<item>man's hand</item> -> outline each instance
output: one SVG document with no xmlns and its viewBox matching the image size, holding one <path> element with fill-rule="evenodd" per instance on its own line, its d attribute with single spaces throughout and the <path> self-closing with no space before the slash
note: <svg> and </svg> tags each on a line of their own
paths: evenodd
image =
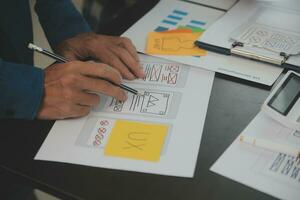
<svg viewBox="0 0 300 200">
<path fill-rule="evenodd" d="M 58 119 L 80 117 L 88 114 L 93 106 L 99 104 L 100 98 L 96 93 L 101 93 L 115 98 L 121 101 L 125 101 L 127 97 L 126 93 L 119 87 L 112 84 L 108 81 L 102 80 L 105 79 L 117 84 L 121 84 L 122 80 L 120 73 L 116 70 L 108 65 L 89 62 L 72 61 L 64 64 L 55 64 L 45 69 L 44 92 L 44 96 L 38 114 L 38 118 L 43 119 Z"/>
<path fill-rule="evenodd" d="M 137 78 L 144 78 L 144 73 L 139 64 L 139 60 L 136 49 L 130 40 L 130 39 L 123 37 L 119 37 L 100 35 L 93 33 L 84 33 L 70 39 L 68 39 L 59 44 L 55 50 L 55 51 L 71 60 L 84 60 L 88 58 L 94 59 L 111 66 L 118 70 L 124 78 L 131 80 Z"/>
</svg>

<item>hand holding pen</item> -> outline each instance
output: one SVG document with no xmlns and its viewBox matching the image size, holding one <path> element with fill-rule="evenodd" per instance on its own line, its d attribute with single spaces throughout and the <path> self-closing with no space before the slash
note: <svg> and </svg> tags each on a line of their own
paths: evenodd
<svg viewBox="0 0 300 200">
<path fill-rule="evenodd" d="M 52 58 L 58 61 L 59 62 L 61 62 L 66 63 L 71 61 L 59 55 L 53 53 L 49 51 L 42 49 L 42 48 L 35 45 L 31 43 L 29 43 L 28 46 L 28 48 L 43 54 Z M 114 85 L 118 86 L 123 89 L 134 94 L 135 95 L 141 95 L 143 94 L 139 94 L 138 91 L 123 84 L 117 84 L 113 82 L 108 79 L 102 78 L 104 77 L 96 77 L 94 78 L 99 78 L 107 81 Z"/>
<path fill-rule="evenodd" d="M 55 64 L 45 69 L 44 88 L 44 97 L 38 114 L 38 118 L 47 119 L 59 119 L 77 117 L 83 116 L 89 113 L 92 107 L 100 103 L 100 97 L 93 93 L 101 93 L 116 98 L 117 100 L 124 101 L 127 99 L 127 95 L 122 86 L 121 87 L 122 79 L 120 73 L 113 68 L 105 64 L 100 63 L 96 63 L 76 61 L 72 61 L 68 62 L 68 60 L 55 54 L 54 55 L 58 57 L 54 58 L 64 63 Z M 46 55 L 51 53 L 31 44 L 28 47 Z M 133 90 L 129 92 L 132 92 L 136 94 L 139 92 L 128 87 L 128 90 Z"/>
</svg>

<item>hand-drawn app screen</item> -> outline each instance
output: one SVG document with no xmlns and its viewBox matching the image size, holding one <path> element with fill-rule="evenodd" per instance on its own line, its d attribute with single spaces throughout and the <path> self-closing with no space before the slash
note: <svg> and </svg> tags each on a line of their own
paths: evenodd
<svg viewBox="0 0 300 200">
<path fill-rule="evenodd" d="M 162 115 L 166 115 L 169 108 L 169 105 L 172 98 L 172 93 L 149 92 L 148 92 L 144 92 L 144 96 L 130 95 L 131 98 L 129 99 L 125 102 L 120 102 L 114 98 L 107 102 L 105 106 L 105 111 L 121 112 L 128 113 L 145 114 Z"/>
<path fill-rule="evenodd" d="M 293 22 L 286 20 L 273 20 L 273 17 L 269 16 L 280 16 L 284 19 L 292 19 L 296 22 L 300 20 L 300 15 L 295 12 L 283 10 L 276 8 L 262 7 L 256 11 L 250 19 L 239 27 L 232 33 L 231 38 L 235 41 L 242 42 L 247 46 L 264 49 L 271 53 L 279 53 L 284 52 L 288 54 L 298 54 L 300 49 L 300 33 L 298 28 L 297 30 L 298 25 L 294 27 Z"/>
<path fill-rule="evenodd" d="M 143 69 L 145 73 L 145 77 L 142 79 L 137 79 L 133 81 L 129 81 L 132 83 L 145 84 L 149 85 L 149 84 L 158 86 L 171 87 L 179 87 L 181 88 L 185 86 L 187 79 L 190 66 L 185 66 L 183 67 L 179 65 L 181 64 L 175 63 L 155 63 L 141 60 L 140 62 Z"/>
<path fill-rule="evenodd" d="M 80 146 L 91 147 L 104 150 L 104 155 L 109 156 L 125 158 L 155 162 L 159 161 L 162 153 L 166 146 L 168 133 L 170 130 L 170 126 L 166 124 L 161 124 L 149 122 L 144 122 L 129 120 L 93 117 L 88 119 L 76 143 L 80 145 Z"/>
<path fill-rule="evenodd" d="M 95 108 L 97 112 L 101 111 L 122 114 L 129 114 L 149 116 L 156 117 L 173 118 L 176 116 L 180 101 L 180 94 L 172 92 L 164 91 L 146 91 L 138 90 L 144 94 L 140 96 L 138 95 L 133 95 L 132 93 L 128 93 L 128 97 L 127 101 L 123 102 L 119 101 L 114 98 L 110 97 L 102 98 L 102 101 L 99 106 Z"/>
</svg>

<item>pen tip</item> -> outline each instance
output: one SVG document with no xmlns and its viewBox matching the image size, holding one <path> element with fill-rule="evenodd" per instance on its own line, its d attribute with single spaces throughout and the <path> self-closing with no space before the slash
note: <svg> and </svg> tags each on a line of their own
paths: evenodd
<svg viewBox="0 0 300 200">
<path fill-rule="evenodd" d="M 143 96 L 145 94 L 143 94 L 139 92 L 138 91 L 136 95 L 139 96 Z"/>
</svg>

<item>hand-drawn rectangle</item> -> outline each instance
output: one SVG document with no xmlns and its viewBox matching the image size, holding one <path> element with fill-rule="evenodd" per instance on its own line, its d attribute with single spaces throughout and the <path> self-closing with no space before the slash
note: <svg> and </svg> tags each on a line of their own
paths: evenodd
<svg viewBox="0 0 300 200">
<path fill-rule="evenodd" d="M 145 91 L 144 89 L 139 89 L 139 92 L 144 91 L 142 96 L 134 95 L 128 92 L 128 97 L 127 101 L 123 102 L 119 101 L 114 98 L 110 97 L 106 97 L 101 98 L 101 102 L 98 106 L 93 109 L 97 113 L 105 112 L 109 112 L 117 114 L 127 114 L 142 115 L 152 117 L 175 118 L 180 104 L 181 94 L 177 92 L 163 91 L 157 91 L 149 90 Z"/>
<path fill-rule="evenodd" d="M 104 152 L 106 156 L 114 156 L 135 159 L 139 160 L 143 160 L 155 162 L 159 161 L 160 157 L 164 144 L 166 136 L 168 132 L 168 127 L 167 125 L 147 123 L 143 122 L 139 122 L 124 120 L 117 120 L 112 130 L 111 135 L 105 148 Z"/>
<path fill-rule="evenodd" d="M 144 70 L 145 74 L 145 78 L 143 79 L 138 79 L 132 82 L 135 83 L 141 83 L 172 87 L 184 87 L 186 82 L 190 66 L 185 66 L 183 67 L 179 65 L 181 64 L 175 63 L 153 63 L 142 61 L 141 62 L 141 66 Z"/>
</svg>

